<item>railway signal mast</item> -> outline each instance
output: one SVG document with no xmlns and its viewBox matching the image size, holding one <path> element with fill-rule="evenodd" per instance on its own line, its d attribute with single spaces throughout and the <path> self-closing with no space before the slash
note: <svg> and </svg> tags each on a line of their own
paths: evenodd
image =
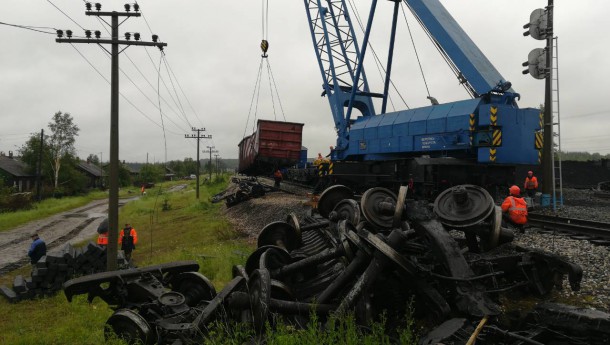
<svg viewBox="0 0 610 345">
<path fill-rule="evenodd" d="M 124 21 L 119 24 L 119 17 L 137 17 L 141 16 L 138 4 L 124 4 L 125 12 L 102 12 L 100 3 L 95 3 L 95 11 L 92 4 L 87 1 L 85 14 L 89 16 L 110 17 L 111 23 L 104 22 L 111 27 L 111 39 L 102 39 L 100 30 L 93 32 L 93 39 L 91 30 L 85 30 L 85 38 L 72 38 L 73 33 L 70 29 L 65 31 L 66 38 L 63 30 L 57 30 L 57 43 L 66 43 L 107 44 L 111 45 L 111 105 L 110 140 L 109 198 L 108 215 L 109 226 L 107 254 L 107 271 L 118 270 L 117 258 L 118 246 L 118 199 L 119 145 L 119 54 L 130 46 L 156 46 L 161 50 L 168 44 L 158 42 L 158 35 L 152 35 L 152 42 L 140 41 L 140 33 L 133 33 L 133 40 L 131 40 L 132 34 L 126 31 L 124 40 L 119 39 L 119 27 Z M 119 52 L 120 45 L 126 46 Z"/>
<path fill-rule="evenodd" d="M 529 29 L 522 35 L 531 37 L 537 40 L 546 40 L 547 43 L 545 48 L 535 48 L 528 55 L 528 60 L 521 65 L 529 68 L 524 70 L 522 74 L 528 74 L 537 79 L 545 79 L 545 99 L 543 121 L 543 137 L 542 158 L 541 162 L 542 166 L 542 193 L 548 195 L 552 195 L 553 208 L 556 209 L 557 197 L 555 190 L 554 151 L 553 108 L 553 57 L 554 33 L 553 22 L 554 0 L 548 0 L 548 6 L 544 9 L 537 9 L 532 12 L 530 16 L 530 21 L 524 25 L 524 29 Z"/>
</svg>

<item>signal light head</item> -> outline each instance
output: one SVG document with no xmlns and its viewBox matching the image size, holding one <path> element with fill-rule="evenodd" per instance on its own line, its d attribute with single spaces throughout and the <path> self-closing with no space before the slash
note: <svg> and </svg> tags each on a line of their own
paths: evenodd
<svg viewBox="0 0 610 345">
<path fill-rule="evenodd" d="M 66 30 L 66 34 L 68 38 L 71 38 L 72 36 L 72 31 L 70 30 Z"/>
<path fill-rule="evenodd" d="M 56 33 L 58 38 L 62 38 L 63 36 L 63 30 L 56 30 Z"/>
<path fill-rule="evenodd" d="M 101 36 L 101 32 L 98 30 L 97 29 L 94 33 L 95 36 L 98 40 Z"/>
<path fill-rule="evenodd" d="M 152 37 L 152 41 L 156 43 L 158 40 L 158 35 L 153 34 Z"/>
<path fill-rule="evenodd" d="M 91 38 L 91 34 L 92 34 L 90 30 L 85 30 L 86 39 L 87 38 Z"/>
</svg>

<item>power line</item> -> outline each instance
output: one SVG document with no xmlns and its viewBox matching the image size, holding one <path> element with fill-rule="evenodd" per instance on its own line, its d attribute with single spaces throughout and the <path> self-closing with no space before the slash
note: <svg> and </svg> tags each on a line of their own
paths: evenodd
<svg viewBox="0 0 610 345">
<path fill-rule="evenodd" d="M 163 127 L 161 126 L 153 120 L 141 110 L 126 97 L 123 93 L 119 93 L 121 97 L 125 100 L 131 105 L 141 114 L 151 122 L 161 128 Z M 110 85 L 110 81 L 91 63 L 73 44 L 70 44 L 78 53 L 96 72 Z M 173 134 L 180 135 L 179 133 L 169 131 Z"/>
<path fill-rule="evenodd" d="M 43 28 L 49 29 L 56 30 L 58 30 L 57 29 L 46 27 L 25 26 L 23 25 L 13 24 L 2 22 L 0 22 L 0 25 L 4 25 L 19 28 L 29 30 L 42 33 L 55 35 L 56 33 L 55 31 L 51 32 L 40 30 L 38 29 Z"/>
<path fill-rule="evenodd" d="M 46 1 L 51 4 L 53 6 L 60 12 L 69 19 L 82 29 L 84 31 L 85 29 L 77 22 L 73 19 L 67 14 L 63 11 L 51 1 L 49 0 Z"/>
</svg>

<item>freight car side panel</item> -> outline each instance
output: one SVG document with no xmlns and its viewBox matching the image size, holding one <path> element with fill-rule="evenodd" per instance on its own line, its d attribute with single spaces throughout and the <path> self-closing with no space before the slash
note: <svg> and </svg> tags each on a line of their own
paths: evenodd
<svg viewBox="0 0 610 345">
<path fill-rule="evenodd" d="M 250 136 L 243 139 L 239 146 L 239 172 L 244 174 L 253 175 L 267 174 L 271 173 L 274 168 L 293 165 L 298 163 L 301 157 L 302 139 L 302 132 L 303 124 L 297 123 L 272 121 L 268 120 L 258 120 L 257 125 L 257 130 Z"/>
</svg>

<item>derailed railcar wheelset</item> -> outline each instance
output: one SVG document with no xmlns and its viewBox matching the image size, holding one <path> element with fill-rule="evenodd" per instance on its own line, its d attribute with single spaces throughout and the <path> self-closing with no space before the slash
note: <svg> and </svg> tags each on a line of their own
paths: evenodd
<svg viewBox="0 0 610 345">
<path fill-rule="evenodd" d="M 278 317 L 296 327 L 304 327 L 314 312 L 322 325 L 332 315 L 354 313 L 358 323 L 368 325 L 385 312 L 389 329 L 403 321 L 410 303 L 414 303 L 414 317 L 428 320 L 427 324 L 435 325 L 421 343 L 465 344 L 464 336 L 474 336 L 479 343 L 496 344 L 530 343 L 535 344 L 569 340 L 603 344 L 610 339 L 610 315 L 601 312 L 587 313 L 576 308 L 547 304 L 540 305 L 521 322 L 503 323 L 500 295 L 507 294 L 513 299 L 524 294 L 546 296 L 567 277 L 572 289 L 578 291 L 583 269 L 560 256 L 512 245 L 512 231 L 502 227 L 499 212 L 488 193 L 479 187 L 464 184 L 441 194 L 432 208 L 429 204 L 405 199 L 406 187 L 401 189 L 398 197 L 388 189 L 374 188 L 357 197 L 345 186 L 332 186 L 320 196 L 317 214 L 298 219 L 293 213 L 284 221 L 269 223 L 260 233 L 256 249 L 242 266 L 233 267 L 233 279 L 218 293 L 205 277 L 196 272 L 199 268 L 195 262 L 171 263 L 147 268 L 98 274 L 73 280 L 64 285 L 69 300 L 76 294 L 89 293 L 89 299 L 99 296 L 117 311 L 108 321 L 107 330 L 125 338 L 150 344 L 183 344 L 196 342 L 205 337 L 208 325 L 215 321 L 232 321 L 250 323 L 256 332 L 263 332 L 268 322 L 272 328 Z M 582 320 L 577 324 L 569 320 Z"/>
</svg>

